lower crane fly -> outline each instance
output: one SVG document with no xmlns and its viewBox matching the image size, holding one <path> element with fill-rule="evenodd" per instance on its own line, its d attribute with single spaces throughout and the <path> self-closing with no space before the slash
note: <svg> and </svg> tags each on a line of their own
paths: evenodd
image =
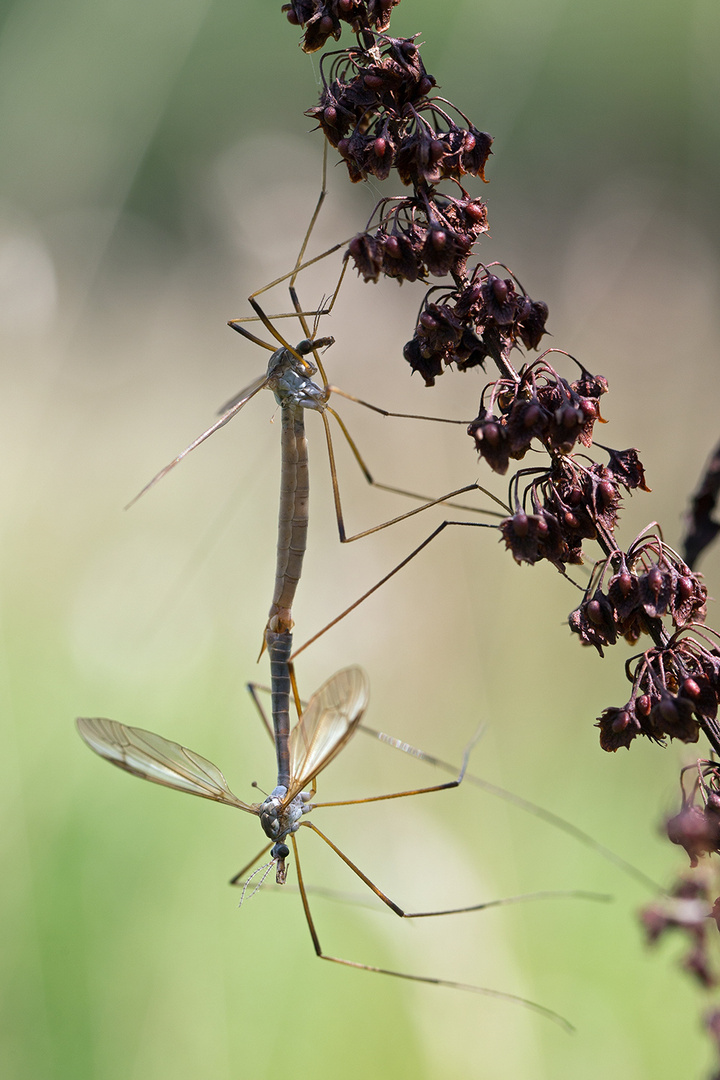
<svg viewBox="0 0 720 1080">
<path fill-rule="evenodd" d="M 286 861 L 292 845 L 303 909 L 317 957 L 342 965 L 414 981 L 474 992 L 520 1004 L 572 1031 L 569 1021 L 547 1007 L 509 993 L 428 976 L 421 976 L 372 966 L 323 953 L 312 917 L 301 869 L 295 835 L 301 825 L 313 829 L 390 910 L 402 918 L 423 918 L 481 910 L 497 904 L 497 900 L 461 908 L 424 912 L 406 912 L 380 890 L 329 838 L 306 818 L 315 808 L 373 802 L 454 788 L 462 782 L 472 744 L 466 750 L 458 779 L 429 787 L 366 798 L 324 803 L 313 802 L 317 777 L 351 739 L 361 721 L 369 699 L 369 685 L 366 673 L 355 665 L 337 672 L 314 694 L 289 735 L 290 783 L 277 785 L 262 803 L 246 803 L 231 791 L 220 769 L 200 754 L 152 732 L 103 718 L 78 718 L 78 732 L 92 750 L 120 768 L 143 779 L 243 810 L 258 817 L 269 843 L 230 883 L 234 884 L 270 850 L 271 866 L 275 863 L 277 884 L 285 884 L 287 873 Z M 554 893 L 601 900 L 596 894 Z"/>
</svg>

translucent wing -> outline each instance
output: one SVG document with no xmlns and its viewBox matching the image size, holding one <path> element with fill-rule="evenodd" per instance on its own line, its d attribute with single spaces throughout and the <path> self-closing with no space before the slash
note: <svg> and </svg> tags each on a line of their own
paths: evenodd
<svg viewBox="0 0 720 1080">
<path fill-rule="evenodd" d="M 267 374 L 262 374 L 251 383 L 223 404 L 217 411 L 217 415 L 222 418 L 229 412 L 240 408 L 259 390 L 267 383 Z"/>
<path fill-rule="evenodd" d="M 109 719 L 97 718 L 78 718 L 77 723 L 79 734 L 94 751 L 112 763 L 138 777 L 178 790 L 216 801 L 255 813 L 253 808 L 236 797 L 230 790 L 221 771 L 211 762 L 185 747 L 146 730 L 124 725 Z"/>
<path fill-rule="evenodd" d="M 183 450 L 167 465 L 157 473 L 127 505 L 126 510 L 136 502 L 151 488 L 164 477 L 191 452 L 218 430 L 230 421 L 255 394 L 266 385 L 268 376 L 264 375 L 259 377 L 224 406 L 218 420 Z"/>
<path fill-rule="evenodd" d="M 364 712 L 369 700 L 369 685 L 366 673 L 360 667 L 350 667 L 337 672 L 311 698 L 301 718 L 291 732 L 289 744 L 291 781 L 287 799 L 291 799 L 309 783 L 335 757 L 352 735 Z"/>
</svg>

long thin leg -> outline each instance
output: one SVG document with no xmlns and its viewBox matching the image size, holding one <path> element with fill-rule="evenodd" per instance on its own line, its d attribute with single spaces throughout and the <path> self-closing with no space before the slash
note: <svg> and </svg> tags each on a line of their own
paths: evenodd
<svg viewBox="0 0 720 1080">
<path fill-rule="evenodd" d="M 349 244 L 353 237 L 351 236 L 335 244 L 318 255 L 304 262 L 300 265 L 275 279 L 252 294 L 253 298 L 295 276 L 304 270 L 340 250 L 348 244 Z M 280 316 L 272 316 L 275 318 Z"/>
<path fill-rule="evenodd" d="M 297 277 L 303 270 L 339 250 L 351 241 L 352 236 L 333 246 L 312 259 L 303 262 L 306 250 L 327 194 L 327 143 L 323 150 L 321 189 L 309 224 L 300 248 L 293 270 L 256 290 L 248 299 L 252 303 L 255 298 L 286 280 L 290 279 L 290 289 L 293 289 Z M 328 313 L 332 310 L 344 276 L 347 265 L 347 259 L 343 259 L 343 266 L 338 283 L 332 295 L 329 305 L 323 308 L 322 314 Z M 288 317 L 286 314 L 270 318 Z M 304 314 L 320 314 L 320 312 L 309 312 Z"/>
<path fill-rule="evenodd" d="M 258 337 L 247 330 L 236 321 L 234 322 L 229 322 L 228 325 L 239 333 L 248 340 L 255 344 L 256 344 L 269 351 L 274 352 L 278 346 L 269 343 Z M 258 319 L 254 321 L 263 321 Z"/>
<path fill-rule="evenodd" d="M 331 406 L 327 405 L 327 410 L 334 418 L 341 430 L 359 467 L 368 483 L 383 490 L 428 503 L 432 502 L 431 497 L 381 483 L 375 480 L 360 453 L 342 418 Z M 327 386 L 328 393 L 335 392 L 384 416 L 398 418 L 429 421 L 454 424 L 466 422 L 415 414 L 391 412 L 370 404 L 345 393 L 334 386 Z M 507 517 L 512 511 L 493 493 L 478 485 L 477 489 L 500 506 L 502 511 L 493 511 L 483 508 L 442 500 L 450 507 L 477 513 L 482 513 L 498 517 Z"/>
<path fill-rule="evenodd" d="M 357 805 L 367 803 L 385 801 L 433 792 L 453 789 L 459 786 L 462 778 L 444 783 L 421 788 L 356 799 L 326 802 L 312 802 L 313 809 L 341 806 Z"/>
<path fill-rule="evenodd" d="M 256 312 L 257 317 L 280 346 L 288 350 L 299 362 L 304 363 L 303 358 L 296 348 L 287 341 L 274 326 L 270 317 L 266 315 L 258 303 L 251 296 L 248 301 Z M 245 329 L 242 323 L 248 320 L 230 320 L 227 325 L 248 339 L 272 351 L 276 348 L 267 344 Z M 332 344 L 333 338 L 326 338 L 318 342 L 317 346 Z M 301 313 L 293 312 L 292 318 Z M 304 323 L 304 312 L 302 317 Z"/>
<path fill-rule="evenodd" d="M 261 721 L 267 732 L 270 738 L 274 741 L 272 726 L 268 719 L 259 697 L 258 691 L 262 690 L 266 692 L 270 692 L 270 688 L 266 687 L 262 687 L 254 683 L 248 683 L 246 687 L 251 696 L 260 717 Z"/>
<path fill-rule="evenodd" d="M 413 790 L 368 797 L 361 799 L 357 799 L 335 802 L 313 803 L 313 808 L 332 806 L 350 805 L 369 802 L 385 801 L 391 799 L 405 797 L 418 794 L 424 794 L 436 791 L 452 789 L 460 786 L 466 771 L 470 756 L 482 733 L 482 725 L 476 731 L 464 750 L 461 766 L 456 779 L 441 784 Z"/>
<path fill-rule="evenodd" d="M 512 804 L 562 831 L 593 851 L 645 887 L 654 892 L 665 892 L 662 885 L 571 822 L 527 799 L 466 771 L 463 778 L 465 783 L 478 787 L 492 795 Z M 376 738 L 391 747 L 450 773 L 456 773 L 457 767 L 392 736 L 361 723 L 357 729 L 369 736 Z"/>
<path fill-rule="evenodd" d="M 338 280 L 328 300 L 322 301 L 321 307 L 306 311 L 279 312 L 268 315 L 241 316 L 229 321 L 230 325 L 236 330 L 240 324 L 256 322 L 265 322 L 266 318 L 274 322 L 283 319 L 295 318 L 300 313 L 305 317 L 318 318 L 331 313 L 340 290 L 348 265 L 347 260 L 344 259 Z M 251 306 L 255 307 L 254 299 L 259 295 L 290 277 L 295 280 L 296 272 L 292 271 L 254 293 L 249 299 Z M 299 267 L 298 272 L 327 256 L 332 254 L 344 244 L 339 244 Z M 294 285 L 290 285 L 290 291 L 294 292 Z"/>
<path fill-rule="evenodd" d="M 305 820 L 302 825 L 311 829 L 326 842 L 338 856 L 371 890 L 382 902 L 401 918 L 410 919 L 435 917 L 475 912 L 507 903 L 524 902 L 528 900 L 568 897 L 604 902 L 612 899 L 606 894 L 601 894 L 579 890 L 553 890 L 527 894 L 455 908 L 418 912 L 408 912 L 401 908 L 375 885 L 334 843 L 311 822 Z"/>
<path fill-rule="evenodd" d="M 477 787 L 517 807 L 565 833 L 600 856 L 653 893 L 663 893 L 663 886 L 632 864 L 571 822 L 523 797 L 471 773 L 464 772 L 463 782 Z M 357 730 L 399 751 L 452 774 L 458 774 L 457 766 L 436 757 L 404 741 L 369 726 L 363 722 L 358 725 Z M 268 720 L 257 691 L 269 693 L 271 688 L 249 683 L 247 687 L 270 739 L 273 739 L 272 728 Z M 298 713 L 303 704 L 298 701 Z"/>
<path fill-rule="evenodd" d="M 408 414 L 401 412 L 390 411 L 378 406 L 374 405 L 344 391 L 339 387 L 332 385 L 328 387 L 329 392 L 337 394 L 345 399 L 361 405 L 366 408 L 385 417 L 421 420 L 427 421 L 467 427 L 471 421 L 458 419 L 444 418 L 422 414 Z"/>
<path fill-rule="evenodd" d="M 539 1004 L 509 993 L 428 976 L 420 976 L 377 967 L 329 955 L 324 953 L 312 917 L 303 879 L 295 836 L 291 834 L 291 840 L 294 850 L 300 893 L 306 919 L 317 957 L 330 962 L 353 968 L 427 984 L 462 990 L 516 1003 L 537 1013 L 556 1023 L 569 1033 L 574 1030 L 573 1026 L 564 1018 L 557 1013 Z M 368 879 L 353 867 L 362 879 L 372 887 Z"/>
<path fill-rule="evenodd" d="M 307 229 L 296 260 L 295 268 L 295 272 L 290 281 L 290 289 L 294 286 L 295 281 L 303 260 L 308 244 L 327 194 L 327 142 L 325 141 L 323 145 L 322 171 L 321 174 L 321 188 L 314 211 Z"/>
<path fill-rule="evenodd" d="M 340 496 L 334 452 L 327 416 L 324 411 L 320 414 L 324 425 L 331 475 L 331 481 L 339 535 L 341 543 L 349 543 L 389 527 L 416 515 L 433 506 L 444 504 L 457 496 L 470 491 L 481 490 L 477 483 L 468 484 L 427 502 L 420 506 L 379 524 L 350 536 L 346 534 Z M 367 480 L 369 475 L 365 467 L 361 465 Z M 369 482 L 374 483 L 371 477 Z"/>
<path fill-rule="evenodd" d="M 481 528 L 496 527 L 483 523 L 445 520 L 429 536 L 387 574 L 342 612 L 294 651 L 291 656 L 291 661 L 361 604 L 403 568 L 437 537 L 447 526 L 459 526 Z M 458 494 L 467 489 L 459 489 Z"/>
<path fill-rule="evenodd" d="M 302 309 L 294 284 L 291 283 L 289 290 L 291 300 L 297 317 L 303 330 L 304 335 L 307 340 L 313 341 L 313 357 L 319 373 L 322 379 L 326 399 L 329 394 L 327 376 L 321 359 L 318 350 L 318 345 L 322 343 L 322 338 L 320 342 L 314 342 L 315 335 L 318 328 L 320 315 L 327 312 L 316 312 L 316 326 L 311 330 L 306 320 L 306 316 Z M 325 339 L 332 343 L 334 339 Z"/>
<path fill-rule="evenodd" d="M 468 485 L 435 499 L 423 499 L 423 505 L 349 537 L 345 528 L 332 438 L 326 413 L 330 413 L 338 424 L 367 482 L 381 489 L 415 498 L 423 498 L 409 492 L 375 481 L 359 451 L 344 422 L 337 412 L 328 404 L 320 414 L 324 427 L 338 531 L 341 543 L 349 543 L 395 524 L 428 508 L 441 503 L 460 509 L 468 509 L 474 512 L 486 513 L 496 517 L 507 517 L 511 511 L 500 499 L 491 492 L 476 483 Z M 457 495 L 469 491 L 480 491 L 502 508 L 502 513 L 455 504 L 451 500 Z M 456 421 L 445 421 L 441 418 L 389 412 L 369 404 L 367 407 L 384 415 L 393 417 L 455 423 Z M 359 399 L 352 398 L 362 404 L 368 404 Z M 328 393 L 337 388 L 327 387 Z"/>
</svg>

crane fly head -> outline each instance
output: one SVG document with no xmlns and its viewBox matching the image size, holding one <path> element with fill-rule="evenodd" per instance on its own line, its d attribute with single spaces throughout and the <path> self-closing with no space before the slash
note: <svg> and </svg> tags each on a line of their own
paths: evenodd
<svg viewBox="0 0 720 1080">
<path fill-rule="evenodd" d="M 304 339 L 296 346 L 296 352 L 304 356 L 316 349 L 327 348 L 334 344 L 334 338 L 330 336 L 326 337 L 314 339 Z"/>
<path fill-rule="evenodd" d="M 281 885 L 285 884 L 287 872 L 285 861 L 289 855 L 289 849 L 287 845 L 281 842 L 277 842 L 271 850 L 271 859 L 276 862 L 276 883 Z"/>
</svg>

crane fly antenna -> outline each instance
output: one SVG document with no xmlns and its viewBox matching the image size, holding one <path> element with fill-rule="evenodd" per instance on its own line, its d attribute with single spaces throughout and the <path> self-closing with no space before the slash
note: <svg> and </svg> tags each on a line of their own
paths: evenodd
<svg viewBox="0 0 720 1080">
<path fill-rule="evenodd" d="M 276 861 L 272 860 L 268 863 L 259 867 L 248 877 L 243 886 L 239 902 L 238 903 L 238 908 L 242 907 L 248 887 L 253 878 L 262 873 L 261 881 L 257 884 L 248 898 L 249 901 L 261 888 L 263 884 L 270 873 Z"/>
</svg>

